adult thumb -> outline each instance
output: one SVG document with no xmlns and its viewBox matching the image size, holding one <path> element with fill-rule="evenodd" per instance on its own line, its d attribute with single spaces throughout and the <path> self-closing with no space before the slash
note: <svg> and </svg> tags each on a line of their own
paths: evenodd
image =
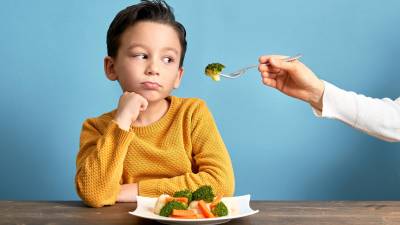
<svg viewBox="0 0 400 225">
<path fill-rule="evenodd" d="M 293 63 L 284 61 L 283 59 L 273 58 L 270 59 L 270 64 L 274 67 L 284 70 L 289 71 L 293 71 L 295 69 L 295 65 Z"/>
</svg>

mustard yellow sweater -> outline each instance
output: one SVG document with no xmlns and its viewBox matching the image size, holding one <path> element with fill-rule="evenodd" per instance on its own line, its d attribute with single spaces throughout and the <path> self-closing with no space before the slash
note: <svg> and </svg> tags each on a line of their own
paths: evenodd
<svg viewBox="0 0 400 225">
<path fill-rule="evenodd" d="M 77 168 L 75 180 L 78 194 L 87 205 L 97 207 L 114 204 L 120 191 L 120 184 L 138 183 L 139 195 L 144 196 L 157 197 L 162 193 L 172 194 L 176 191 L 184 189 L 194 190 L 203 184 L 211 185 L 216 193 L 231 196 L 234 192 L 234 175 L 230 157 L 219 133 L 213 118 L 204 101 L 192 98 L 180 98 L 172 96 L 168 98 L 170 106 L 167 112 L 159 121 L 144 127 L 134 127 L 129 131 L 122 130 L 113 121 L 115 110 L 95 118 L 88 119 L 84 122 L 80 139 L 80 148 L 77 158 Z"/>
</svg>

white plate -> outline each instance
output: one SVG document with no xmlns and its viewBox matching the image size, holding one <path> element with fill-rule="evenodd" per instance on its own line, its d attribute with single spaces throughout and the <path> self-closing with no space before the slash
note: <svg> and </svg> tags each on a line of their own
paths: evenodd
<svg viewBox="0 0 400 225">
<path fill-rule="evenodd" d="M 138 217 L 148 219 L 155 220 L 161 223 L 168 224 L 189 224 L 206 225 L 219 224 L 227 222 L 233 219 L 249 216 L 259 212 L 259 210 L 252 210 L 250 207 L 250 195 L 243 195 L 245 196 L 229 197 L 225 197 L 221 200 L 231 209 L 230 215 L 228 216 L 214 218 L 194 219 L 180 219 L 167 217 L 163 217 L 158 215 L 153 212 L 154 208 L 157 198 L 153 198 L 138 196 L 137 199 L 137 206 L 136 210 L 129 213 Z"/>
</svg>

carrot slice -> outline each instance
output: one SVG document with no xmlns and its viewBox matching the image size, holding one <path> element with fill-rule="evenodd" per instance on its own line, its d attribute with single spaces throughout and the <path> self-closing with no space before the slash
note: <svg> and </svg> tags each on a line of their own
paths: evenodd
<svg viewBox="0 0 400 225">
<path fill-rule="evenodd" d="M 188 204 L 188 198 L 184 197 L 175 197 L 175 199 L 174 197 L 175 201 L 181 202 L 187 204 Z"/>
<path fill-rule="evenodd" d="M 173 209 L 172 214 L 174 216 L 192 216 L 195 215 L 193 216 L 197 215 L 192 211 L 194 210 L 183 210 Z"/>
<path fill-rule="evenodd" d="M 167 197 L 166 200 L 167 203 L 173 201 L 177 201 L 183 203 L 188 204 L 188 198 L 184 197 Z"/>
<path fill-rule="evenodd" d="M 223 195 L 218 195 L 210 205 L 210 208 L 214 208 L 222 199 Z"/>
<path fill-rule="evenodd" d="M 203 214 L 196 214 L 197 218 L 200 219 L 204 219 L 205 218 Z"/>
<path fill-rule="evenodd" d="M 197 219 L 198 218 L 196 214 L 192 214 L 194 215 L 179 216 L 172 215 L 169 217 L 180 219 Z"/>
<path fill-rule="evenodd" d="M 198 207 L 206 219 L 207 218 L 213 218 L 215 217 L 210 211 L 207 207 L 206 202 L 205 204 L 204 200 L 200 200 L 198 203 Z"/>
</svg>

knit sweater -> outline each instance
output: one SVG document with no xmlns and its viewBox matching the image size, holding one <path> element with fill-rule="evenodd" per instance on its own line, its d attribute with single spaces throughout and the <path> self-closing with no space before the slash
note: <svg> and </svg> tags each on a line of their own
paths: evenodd
<svg viewBox="0 0 400 225">
<path fill-rule="evenodd" d="M 140 196 L 158 197 L 162 193 L 172 194 L 176 191 L 185 189 L 194 190 L 203 185 L 211 185 L 216 193 L 231 197 L 234 192 L 234 175 L 230 157 L 211 114 L 204 101 L 193 98 L 180 98 L 171 96 L 166 99 L 170 101 L 169 109 L 161 119 L 147 126 L 141 127 L 133 127 L 128 131 L 122 130 L 113 120 L 116 110 L 102 115 L 100 117 L 87 119 L 83 124 L 80 140 L 80 147 L 76 163 L 77 168 L 75 180 L 77 192 L 81 199 L 89 206 L 96 207 L 115 204 L 118 195 L 122 184 L 138 183 L 138 191 Z"/>
</svg>

